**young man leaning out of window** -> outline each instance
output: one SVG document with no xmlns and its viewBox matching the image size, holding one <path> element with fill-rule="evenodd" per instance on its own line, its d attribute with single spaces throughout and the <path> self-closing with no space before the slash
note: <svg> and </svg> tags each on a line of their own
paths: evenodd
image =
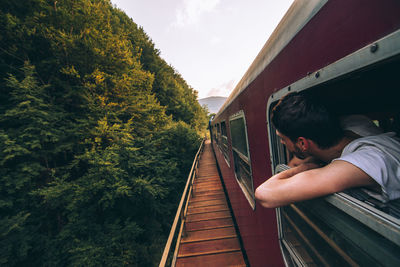
<svg viewBox="0 0 400 267">
<path fill-rule="evenodd" d="M 311 162 L 307 162 L 273 176 L 267 180 L 256 189 L 255 196 L 262 206 L 269 208 L 277 207 L 338 192 L 352 187 L 371 186 L 380 186 L 383 198 L 387 201 L 400 198 L 400 142 L 393 138 L 395 133 L 387 133 L 359 138 L 352 136 L 344 135 L 339 120 L 326 109 L 323 105 L 303 93 L 291 93 L 281 99 L 272 112 L 272 121 L 282 142 L 290 152 L 300 159 L 311 157 L 326 164 L 325 166 Z"/>
</svg>

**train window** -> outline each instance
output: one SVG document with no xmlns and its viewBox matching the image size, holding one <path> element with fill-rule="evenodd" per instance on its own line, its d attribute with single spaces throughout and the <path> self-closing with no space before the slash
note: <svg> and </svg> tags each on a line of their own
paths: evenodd
<svg viewBox="0 0 400 267">
<path fill-rule="evenodd" d="M 279 235 L 282 250 L 288 265 L 294 265 L 373 266 L 377 265 L 390 266 L 400 266 L 400 200 L 382 202 L 377 195 L 365 188 L 356 188 L 325 197 L 293 204 L 277 209 L 279 229 Z M 396 56 L 389 59 L 367 65 L 361 68 L 344 73 L 349 60 L 354 67 L 354 61 L 359 59 L 358 52 L 353 57 L 347 57 L 344 62 L 340 61 L 332 64 L 323 70 L 334 78 L 324 78 L 324 71 L 317 76 L 311 75 L 291 85 L 290 91 L 301 91 L 305 90 L 322 101 L 339 116 L 344 116 L 354 114 L 362 114 L 370 118 L 385 131 L 395 131 L 399 137 L 400 104 L 396 85 L 400 82 L 397 72 L 400 67 L 400 56 Z M 276 173 L 283 170 L 291 156 L 276 136 L 274 126 L 268 121 L 268 127 L 272 166 Z M 267 107 L 268 118 L 273 107 L 281 97 L 288 93 L 289 88 L 281 90 L 270 99 Z M 346 74 L 334 76 L 336 70 Z M 311 81 L 318 78 L 324 82 Z"/>
<path fill-rule="evenodd" d="M 218 145 L 220 142 L 220 125 L 218 122 L 217 127 L 217 138 L 216 138 Z"/>
<path fill-rule="evenodd" d="M 221 124 L 221 132 L 222 136 L 227 136 L 226 129 L 226 125 L 225 121 L 222 121 Z"/>
<path fill-rule="evenodd" d="M 232 146 L 232 150 L 234 167 L 235 175 L 238 182 L 251 207 L 255 210 L 255 200 L 253 182 L 250 160 L 248 145 L 247 130 L 244 113 L 245 112 L 241 111 L 230 117 L 230 130 Z"/>
<path fill-rule="evenodd" d="M 223 153 L 226 163 L 227 163 L 229 167 L 230 165 L 229 151 L 228 146 L 228 140 L 226 128 L 226 124 L 224 120 L 222 123 L 221 121 L 221 149 Z"/>
</svg>

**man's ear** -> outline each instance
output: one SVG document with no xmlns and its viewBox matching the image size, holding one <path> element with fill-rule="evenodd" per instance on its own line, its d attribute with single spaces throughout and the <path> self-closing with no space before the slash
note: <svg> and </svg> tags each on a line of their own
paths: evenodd
<svg viewBox="0 0 400 267">
<path fill-rule="evenodd" d="M 297 141 L 297 145 L 298 145 L 302 152 L 304 152 L 308 151 L 310 144 L 309 145 L 309 140 L 303 137 L 298 137 Z"/>
</svg>

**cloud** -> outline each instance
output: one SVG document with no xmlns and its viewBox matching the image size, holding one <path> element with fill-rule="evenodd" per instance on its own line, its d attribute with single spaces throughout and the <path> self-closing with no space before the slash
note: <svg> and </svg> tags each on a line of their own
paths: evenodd
<svg viewBox="0 0 400 267">
<path fill-rule="evenodd" d="M 233 90 L 236 83 L 235 80 L 231 80 L 229 81 L 224 83 L 215 88 L 213 88 L 208 92 L 207 97 L 212 96 L 223 96 L 228 97 L 232 90 Z"/>
<path fill-rule="evenodd" d="M 189 25 L 195 24 L 199 21 L 201 16 L 206 13 L 213 11 L 221 0 L 183 0 L 183 6 L 177 9 L 176 14 L 176 20 L 173 24 L 173 26 L 178 27 L 183 27 Z"/>
<path fill-rule="evenodd" d="M 214 36 L 214 37 L 210 39 L 209 43 L 212 45 L 217 45 L 222 43 L 222 39 L 219 37 Z"/>
</svg>

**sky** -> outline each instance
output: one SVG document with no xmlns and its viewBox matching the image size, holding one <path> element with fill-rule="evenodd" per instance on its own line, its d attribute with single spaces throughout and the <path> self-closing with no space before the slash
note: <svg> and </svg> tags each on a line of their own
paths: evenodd
<svg viewBox="0 0 400 267">
<path fill-rule="evenodd" d="M 141 26 L 152 40 L 164 60 L 174 68 L 198 94 L 199 99 L 211 96 L 228 96 L 245 73 L 294 0 L 142 0 L 110 0 L 114 5 L 125 12 L 136 23 Z"/>
</svg>

